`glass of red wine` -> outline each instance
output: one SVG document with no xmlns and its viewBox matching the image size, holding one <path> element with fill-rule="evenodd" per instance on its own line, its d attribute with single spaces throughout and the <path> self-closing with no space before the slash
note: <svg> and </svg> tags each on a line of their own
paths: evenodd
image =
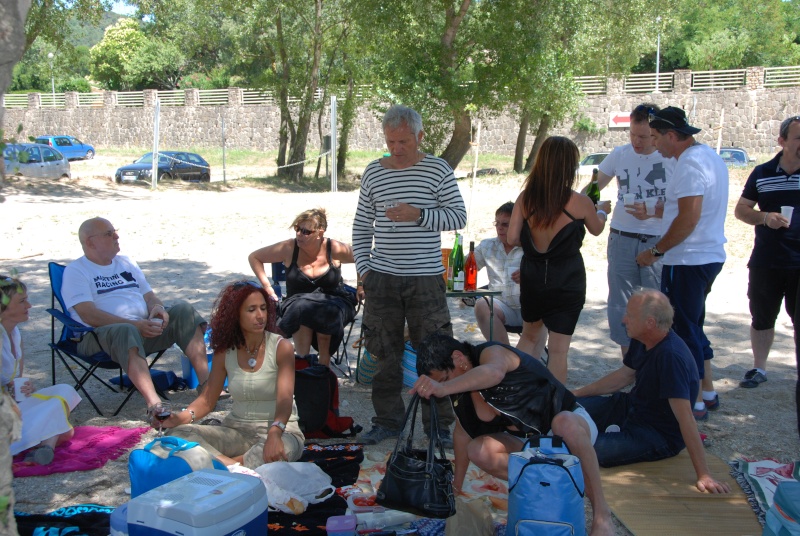
<svg viewBox="0 0 800 536">
<path fill-rule="evenodd" d="M 159 422 L 159 429 L 157 437 L 163 437 L 163 430 L 162 425 L 163 421 L 170 417 L 172 412 L 171 403 L 164 401 L 158 403 L 153 405 L 148 408 L 148 413 Z"/>
</svg>

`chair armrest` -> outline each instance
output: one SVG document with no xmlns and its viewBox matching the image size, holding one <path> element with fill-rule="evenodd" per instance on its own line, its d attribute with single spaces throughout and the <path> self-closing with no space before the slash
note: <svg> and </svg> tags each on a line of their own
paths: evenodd
<svg viewBox="0 0 800 536">
<path fill-rule="evenodd" d="M 76 333 L 84 334 L 93 331 L 93 327 L 84 325 L 76 321 L 61 311 L 60 310 L 51 308 L 46 310 L 47 312 L 58 320 L 72 331 Z"/>
</svg>

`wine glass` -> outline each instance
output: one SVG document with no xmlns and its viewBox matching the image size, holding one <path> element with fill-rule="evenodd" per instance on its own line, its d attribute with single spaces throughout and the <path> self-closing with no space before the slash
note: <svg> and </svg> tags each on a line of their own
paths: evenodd
<svg viewBox="0 0 800 536">
<path fill-rule="evenodd" d="M 170 417 L 172 412 L 171 403 L 164 401 L 158 403 L 153 405 L 148 408 L 148 414 L 158 420 L 159 424 L 159 429 L 157 437 L 163 437 L 163 429 L 162 425 L 163 421 Z"/>
<path fill-rule="evenodd" d="M 384 205 L 386 210 L 387 209 L 394 208 L 398 206 L 399 203 L 397 199 L 390 199 L 386 201 Z M 395 220 L 392 220 L 392 223 L 391 232 L 395 232 L 396 230 L 396 224 Z"/>
</svg>

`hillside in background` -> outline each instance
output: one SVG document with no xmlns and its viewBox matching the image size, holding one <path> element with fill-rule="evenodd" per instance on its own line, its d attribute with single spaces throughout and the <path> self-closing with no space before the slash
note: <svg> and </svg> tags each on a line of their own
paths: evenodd
<svg viewBox="0 0 800 536">
<path fill-rule="evenodd" d="M 68 21 L 71 36 L 69 40 L 73 46 L 85 46 L 90 48 L 103 39 L 104 32 L 107 27 L 116 23 L 118 19 L 123 18 L 122 15 L 112 12 L 105 12 L 100 22 L 96 25 L 87 25 L 73 19 Z"/>
</svg>

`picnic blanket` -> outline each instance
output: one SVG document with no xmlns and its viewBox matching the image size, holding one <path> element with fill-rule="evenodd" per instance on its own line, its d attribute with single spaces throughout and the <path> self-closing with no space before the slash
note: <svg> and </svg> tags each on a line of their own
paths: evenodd
<svg viewBox="0 0 800 536">
<path fill-rule="evenodd" d="M 80 426 L 74 428 L 75 434 L 71 440 L 56 447 L 54 461 L 48 465 L 38 465 L 32 462 L 24 462 L 25 452 L 21 453 L 14 457 L 13 464 L 13 473 L 15 478 L 34 476 L 43 476 L 56 473 L 93 470 L 104 466 L 108 461 L 116 459 L 138 443 L 142 435 L 152 429 L 147 427 L 130 429 L 112 426 L 106 427 Z"/>
<path fill-rule="evenodd" d="M 767 510 L 772 506 L 774 494 L 778 484 L 784 481 L 800 480 L 800 467 L 798 462 L 783 463 L 773 459 L 754 460 L 742 458 L 730 461 L 731 473 L 747 495 L 749 504 L 763 526 Z"/>
<path fill-rule="evenodd" d="M 280 512 L 269 512 L 268 517 L 268 531 L 270 535 L 301 535 L 306 536 L 327 534 L 326 527 L 327 519 L 332 516 L 344 515 L 347 508 L 346 499 L 338 492 L 324 502 L 310 505 L 303 514 L 293 515 Z M 355 483 L 359 474 L 360 463 L 364 460 L 363 448 L 361 444 L 336 444 L 330 445 L 306 444 L 300 460 L 315 463 L 332 478 L 332 485 L 340 489 Z"/>
</svg>

